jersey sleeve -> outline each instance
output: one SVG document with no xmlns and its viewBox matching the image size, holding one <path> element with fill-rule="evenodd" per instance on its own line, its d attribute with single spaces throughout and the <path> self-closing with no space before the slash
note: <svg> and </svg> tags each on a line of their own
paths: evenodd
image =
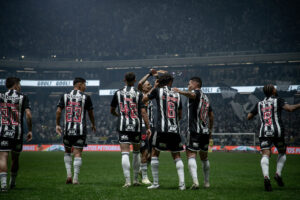
<svg viewBox="0 0 300 200">
<path fill-rule="evenodd" d="M 65 105 L 64 99 L 64 95 L 62 95 L 57 105 L 57 107 L 61 107 L 59 108 L 64 109 Z"/>
<path fill-rule="evenodd" d="M 116 108 L 118 104 L 117 92 L 116 91 L 111 102 L 111 107 Z"/>
<path fill-rule="evenodd" d="M 179 105 L 178 109 L 181 110 L 182 110 L 182 100 L 180 98 Z"/>
<path fill-rule="evenodd" d="M 211 105 L 209 105 L 208 112 L 212 112 L 213 110 Z"/>
<path fill-rule="evenodd" d="M 92 102 L 91 97 L 87 95 L 86 104 L 85 105 L 85 109 L 89 111 L 89 110 L 93 110 L 93 106 Z"/>
<path fill-rule="evenodd" d="M 31 111 L 31 107 L 29 99 L 25 94 L 24 97 L 24 109 L 30 109 Z"/>
<path fill-rule="evenodd" d="M 192 90 L 191 92 L 195 94 L 196 94 L 196 100 L 199 100 L 201 95 L 199 90 Z"/>
<path fill-rule="evenodd" d="M 284 102 L 286 101 L 282 98 L 278 98 L 278 106 L 281 110 L 283 107 L 287 102 Z"/>
<path fill-rule="evenodd" d="M 258 103 L 256 103 L 255 107 L 252 109 L 250 113 L 252 113 L 254 115 L 258 114 Z"/>
<path fill-rule="evenodd" d="M 156 88 L 153 90 L 152 91 L 149 95 L 148 93 L 148 97 L 150 101 L 151 100 L 155 98 L 156 98 L 158 91 L 158 89 Z"/>
</svg>

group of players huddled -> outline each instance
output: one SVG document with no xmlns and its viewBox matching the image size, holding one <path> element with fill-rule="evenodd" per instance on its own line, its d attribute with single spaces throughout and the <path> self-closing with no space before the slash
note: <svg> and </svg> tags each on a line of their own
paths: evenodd
<svg viewBox="0 0 300 200">
<path fill-rule="evenodd" d="M 188 166 L 193 182 L 191 189 L 199 189 L 199 183 L 197 175 L 197 166 L 196 157 L 198 151 L 202 163 L 204 178 L 204 188 L 210 187 L 209 178 L 210 164 L 208 158 L 208 147 L 212 142 L 213 118 L 213 111 L 208 98 L 201 89 L 203 83 L 199 77 L 190 78 L 187 92 L 171 86 L 174 79 L 167 71 L 151 69 L 138 83 L 138 88 L 133 87 L 136 81 L 135 73 L 131 72 L 126 73 L 124 78 L 125 86 L 115 92 L 111 104 L 111 114 L 118 118 L 117 129 L 119 133 L 120 148 L 122 156 L 121 160 L 125 181 L 124 188 L 141 185 L 138 175 L 142 175 L 142 184 L 148 185 L 148 189 L 159 189 L 159 159 L 160 151 L 169 151 L 173 157 L 179 178 L 179 190 L 185 190 L 184 165 L 180 154 L 185 148 L 188 161 Z M 0 95 L 1 120 L 0 135 L 0 170 L 1 192 L 7 191 L 8 188 L 13 189 L 16 185 L 16 179 L 19 166 L 19 156 L 22 149 L 24 128 L 23 127 L 23 118 L 25 113 L 28 130 L 27 141 L 32 141 L 32 124 L 29 98 L 21 92 L 20 79 L 15 77 L 8 77 L 6 81 L 7 92 Z M 73 80 L 74 87 L 71 92 L 63 95 L 58 102 L 56 114 L 56 131 L 60 136 L 63 132 L 63 143 L 65 148 L 64 161 L 67 173 L 66 184 L 79 184 L 78 178 L 82 161 L 81 155 L 83 148 L 86 144 L 87 127 L 86 118 L 86 110 L 92 125 L 92 131 L 96 131 L 92 100 L 90 96 L 84 93 L 86 86 L 86 80 L 78 77 Z M 252 119 L 258 113 L 262 124 L 259 133 L 260 146 L 262 155 L 261 163 L 264 179 L 265 191 L 272 191 L 269 175 L 269 158 L 273 144 L 279 150 L 275 179 L 279 186 L 284 186 L 281 176 L 282 169 L 286 160 L 286 145 L 284 139 L 284 128 L 282 124 L 281 115 L 281 110 L 292 111 L 300 108 L 300 104 L 290 105 L 277 96 L 276 88 L 272 85 L 265 85 L 263 89 L 266 98 L 259 102 L 248 115 L 248 119 Z M 188 98 L 187 113 L 188 121 L 184 144 L 180 135 L 180 120 L 182 116 L 182 95 Z M 133 182 L 131 182 L 129 154 L 131 143 L 133 147 L 132 167 L 133 171 Z M 7 186 L 8 160 L 9 151 L 12 159 L 9 187 Z M 153 108 L 153 102 L 155 98 L 157 109 L 157 119 L 154 123 Z M 150 161 L 153 180 L 152 184 L 148 177 L 148 165 Z M 60 127 L 61 116 L 64 108 L 64 128 Z M 155 83 L 153 88 L 148 79 L 155 76 Z M 72 174 L 72 162 L 74 167 L 74 174 Z M 72 152 L 74 156 L 73 162 Z"/>
</svg>

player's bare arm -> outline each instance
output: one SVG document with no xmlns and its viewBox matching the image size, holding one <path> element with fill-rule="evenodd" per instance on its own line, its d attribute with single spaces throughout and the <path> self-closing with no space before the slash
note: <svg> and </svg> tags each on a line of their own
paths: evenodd
<svg viewBox="0 0 300 200">
<path fill-rule="evenodd" d="M 96 132 L 96 128 L 95 123 L 94 113 L 93 110 L 89 110 L 88 112 L 89 118 L 92 124 L 92 131 L 95 132 Z"/>
<path fill-rule="evenodd" d="M 249 120 L 253 119 L 254 115 L 253 113 L 248 113 L 247 118 Z"/>
<path fill-rule="evenodd" d="M 191 99 L 195 99 L 196 98 L 196 94 L 194 92 L 188 91 L 183 91 L 175 87 L 173 88 L 172 89 L 172 90 L 178 93 L 187 97 Z"/>
<path fill-rule="evenodd" d="M 116 112 L 116 108 L 115 107 L 111 107 L 110 111 L 112 115 L 116 116 L 117 117 L 120 115 Z"/>
<path fill-rule="evenodd" d="M 56 133 L 61 136 L 62 132 L 61 125 L 60 127 L 60 122 L 62 110 L 60 107 L 58 107 L 56 113 Z"/>
<path fill-rule="evenodd" d="M 29 142 L 32 140 L 32 117 L 30 109 L 25 109 L 26 115 L 26 119 L 28 130 L 26 141 Z"/>
<path fill-rule="evenodd" d="M 300 104 L 288 105 L 290 104 L 285 104 L 283 107 L 283 108 L 285 111 L 292 112 L 300 108 Z"/>
<path fill-rule="evenodd" d="M 147 111 L 145 108 L 141 108 L 141 111 L 142 117 L 146 126 L 147 130 L 147 135 L 149 139 L 151 135 L 151 130 L 148 116 Z"/>
<path fill-rule="evenodd" d="M 154 76 L 152 75 L 156 73 L 157 74 L 156 70 L 152 69 L 151 69 L 149 73 L 144 76 L 138 83 L 138 90 L 142 91 L 143 87 L 143 85 L 149 77 Z"/>
<path fill-rule="evenodd" d="M 209 121 L 209 137 L 211 140 L 212 136 L 212 132 L 214 120 L 214 115 L 212 111 L 210 111 L 209 113 L 208 111 Z"/>
</svg>

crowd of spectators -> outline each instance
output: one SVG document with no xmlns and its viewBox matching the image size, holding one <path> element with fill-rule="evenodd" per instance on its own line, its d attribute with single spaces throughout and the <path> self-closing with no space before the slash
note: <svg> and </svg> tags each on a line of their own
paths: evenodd
<svg viewBox="0 0 300 200">
<path fill-rule="evenodd" d="M 184 0 L 126 1 L 121 0 L 105 1 L 91 0 L 87 2 L 80 0 L 48 0 L 44 1 L 0 1 L 0 58 L 20 57 L 22 54 L 27 59 L 53 58 L 58 59 L 82 59 L 87 60 L 130 59 L 151 58 L 159 56 L 200 56 L 218 52 L 252 52 L 256 53 L 285 52 L 294 52 L 300 50 L 300 41 L 299 37 L 300 27 L 297 1 L 238 1 L 232 0 L 226 1 L 198 0 L 188 1 Z"/>
</svg>

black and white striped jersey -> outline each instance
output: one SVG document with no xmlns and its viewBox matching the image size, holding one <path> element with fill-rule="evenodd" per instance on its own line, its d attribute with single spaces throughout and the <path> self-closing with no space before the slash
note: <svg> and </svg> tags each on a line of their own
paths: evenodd
<svg viewBox="0 0 300 200">
<path fill-rule="evenodd" d="M 182 108 L 182 104 L 181 99 L 179 93 L 172 91 L 170 87 L 165 86 L 163 87 L 154 89 L 148 96 L 149 99 L 156 99 L 158 108 L 157 109 L 157 131 L 160 132 L 164 132 L 175 133 L 179 134 L 180 133 L 179 120 L 179 112 Z"/>
<path fill-rule="evenodd" d="M 147 108 L 147 112 L 149 120 L 149 124 L 152 129 L 154 127 L 154 123 L 153 110 L 153 103 L 150 99 L 146 104 L 145 107 Z M 142 120 L 142 127 L 145 128 L 146 126 L 143 119 Z"/>
<path fill-rule="evenodd" d="M 72 90 L 71 92 L 63 95 L 59 101 L 57 107 L 59 107 L 62 109 L 66 108 L 65 109 L 65 113 L 64 122 L 65 126 L 64 130 L 64 134 L 68 136 L 84 136 L 88 133 L 87 132 L 86 111 L 92 110 L 93 108 L 92 102 L 90 96 L 85 94 L 78 90 Z"/>
<path fill-rule="evenodd" d="M 259 137 L 283 137 L 284 135 L 284 129 L 283 124 L 281 118 L 281 112 L 285 103 L 285 102 L 282 98 L 274 97 L 268 97 L 270 98 L 266 98 L 262 101 L 258 102 L 254 108 L 251 112 L 254 115 L 259 114 L 261 125 L 259 133 Z"/>
<path fill-rule="evenodd" d="M 9 90 L 5 93 L 0 95 L 1 120 L 0 135 L 1 138 L 6 138 L 18 140 L 22 140 L 23 138 L 23 118 L 25 109 L 31 109 L 28 97 L 21 93 L 15 90 Z"/>
<path fill-rule="evenodd" d="M 196 98 L 194 99 L 189 98 L 188 105 L 188 132 L 192 132 L 202 134 L 209 134 L 208 127 L 209 120 L 208 113 L 212 111 L 209 100 L 206 94 L 204 94 L 200 89 L 190 91 L 196 94 Z"/>
<path fill-rule="evenodd" d="M 142 122 L 141 118 L 141 108 L 145 106 L 142 102 L 143 94 L 136 89 L 132 86 L 125 86 L 125 87 L 116 91 L 114 95 L 111 103 L 111 107 L 116 108 L 118 107 L 119 112 L 118 123 L 118 131 L 123 132 L 141 132 L 141 126 Z"/>
</svg>

